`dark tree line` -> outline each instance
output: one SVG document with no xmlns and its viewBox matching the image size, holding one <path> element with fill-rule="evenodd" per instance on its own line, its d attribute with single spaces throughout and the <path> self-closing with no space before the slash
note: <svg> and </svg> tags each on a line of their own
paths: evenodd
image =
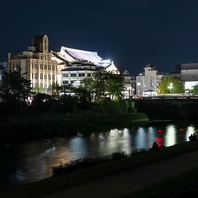
<svg viewBox="0 0 198 198">
<path fill-rule="evenodd" d="M 5 72 L 2 77 L 2 80 L 0 86 L 0 96 L 2 101 L 5 102 L 9 102 L 18 100 L 19 101 L 25 101 L 30 94 L 31 92 L 31 81 L 24 78 L 25 73 L 23 74 L 22 75 L 19 69 L 19 71 L 17 70 L 18 71 L 9 72 Z"/>
<path fill-rule="evenodd" d="M 65 88 L 62 86 L 60 86 L 56 83 L 53 83 L 52 88 L 52 95 L 48 95 L 43 93 L 34 93 L 34 96 L 31 90 L 31 81 L 25 78 L 25 73 L 22 75 L 20 69 L 12 72 L 5 72 L 2 78 L 0 86 L 0 98 L 2 102 L 0 105 L 2 106 L 0 113 L 2 115 L 7 115 L 12 113 L 17 114 L 18 112 L 25 111 L 30 114 L 35 113 L 45 113 L 51 115 L 60 114 L 64 114 L 69 112 L 73 113 L 90 110 L 91 106 L 93 102 L 115 101 L 119 101 L 121 97 L 121 92 L 123 88 L 123 77 L 120 75 L 116 75 L 109 72 L 101 71 L 96 72 L 93 78 L 85 78 L 82 83 L 78 88 L 68 87 L 70 91 L 75 92 L 75 96 L 68 95 L 66 94 L 60 97 L 59 92 Z M 29 107 L 27 103 L 28 96 L 33 96 L 33 101 Z"/>
</svg>

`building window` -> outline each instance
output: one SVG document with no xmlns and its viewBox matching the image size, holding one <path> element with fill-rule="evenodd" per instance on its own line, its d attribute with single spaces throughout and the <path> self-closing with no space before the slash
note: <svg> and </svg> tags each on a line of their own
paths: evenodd
<svg viewBox="0 0 198 198">
<path fill-rule="evenodd" d="M 87 76 L 90 77 L 91 77 L 91 73 L 88 73 Z"/>
<path fill-rule="evenodd" d="M 36 79 L 36 73 L 32 73 L 32 79 Z"/>
<path fill-rule="evenodd" d="M 72 77 L 76 77 L 76 73 L 71 73 L 70 76 Z"/>
<path fill-rule="evenodd" d="M 38 69 L 38 64 L 36 62 L 34 65 L 34 69 Z"/>
<path fill-rule="evenodd" d="M 68 73 L 63 73 L 63 77 L 68 77 Z"/>
<path fill-rule="evenodd" d="M 79 73 L 79 77 L 84 77 L 85 75 L 85 73 Z"/>
<path fill-rule="evenodd" d="M 51 65 L 48 65 L 48 70 L 51 70 Z"/>
<path fill-rule="evenodd" d="M 68 81 L 63 81 L 64 86 L 66 84 L 68 84 Z"/>
<path fill-rule="evenodd" d="M 47 65 L 44 65 L 44 70 L 47 70 Z"/>
<path fill-rule="evenodd" d="M 40 69 L 43 69 L 43 64 L 40 64 Z"/>
<path fill-rule="evenodd" d="M 51 74 L 48 74 L 48 79 L 51 80 Z"/>
<path fill-rule="evenodd" d="M 44 75 L 44 79 L 47 79 L 47 75 Z"/>
<path fill-rule="evenodd" d="M 40 73 L 40 79 L 43 79 L 43 75 L 44 74 Z"/>
</svg>

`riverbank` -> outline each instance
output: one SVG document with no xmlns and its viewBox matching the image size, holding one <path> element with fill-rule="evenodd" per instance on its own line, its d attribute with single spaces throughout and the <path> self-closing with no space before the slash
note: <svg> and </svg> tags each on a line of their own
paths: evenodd
<svg viewBox="0 0 198 198">
<path fill-rule="evenodd" d="M 161 161 L 167 159 L 174 159 L 174 157 L 181 155 L 185 153 L 187 154 L 198 150 L 198 142 L 186 142 L 181 144 L 161 149 L 159 152 L 148 152 L 133 156 L 132 158 L 120 160 L 115 162 L 108 163 L 90 168 L 78 171 L 68 174 L 64 176 L 57 177 L 53 177 L 42 181 L 29 184 L 21 187 L 9 189 L 4 190 L 0 191 L 0 197 L 3 198 L 13 197 L 17 198 L 36 197 L 47 195 L 67 189 L 73 188 L 79 186 L 88 182 L 92 182 L 102 178 L 106 178 L 108 176 L 120 174 L 130 170 L 135 169 L 139 167 L 143 167 L 158 161 Z M 155 176 L 159 177 L 159 172 L 157 172 Z M 150 180 L 154 175 L 147 178 Z M 168 170 L 162 169 L 163 172 Z M 185 157 L 183 160 L 185 161 Z"/>
<path fill-rule="evenodd" d="M 136 124 L 148 122 L 149 120 L 147 115 L 142 113 L 131 113 L 133 114 L 119 115 L 97 115 L 87 116 L 83 114 L 76 116 L 72 115 L 67 117 L 66 116 L 48 117 L 42 116 L 44 117 L 26 118 L 12 118 L 6 119 L 0 122 L 1 131 L 0 132 L 0 137 L 1 141 L 13 141 L 26 140 L 30 140 L 49 137 L 72 136 L 76 135 L 78 132 L 83 133 L 89 133 L 90 129 L 98 129 L 105 128 L 107 129 L 112 126 L 116 126 L 119 127 L 129 125 L 136 125 Z"/>
</svg>

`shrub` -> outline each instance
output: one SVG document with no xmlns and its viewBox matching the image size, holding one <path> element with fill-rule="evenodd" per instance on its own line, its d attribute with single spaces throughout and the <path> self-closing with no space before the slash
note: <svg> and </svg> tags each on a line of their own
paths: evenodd
<svg viewBox="0 0 198 198">
<path fill-rule="evenodd" d="M 119 160 L 125 158 L 129 157 L 128 156 L 128 154 L 126 152 L 122 151 L 120 152 L 118 152 L 112 153 L 111 158 L 112 161 Z"/>
<path fill-rule="evenodd" d="M 65 174 L 75 171 L 91 167 L 99 165 L 105 163 L 118 160 L 124 159 L 130 157 L 131 157 L 136 154 L 146 152 L 146 149 L 138 149 L 140 150 L 133 151 L 128 155 L 125 151 L 117 152 L 111 154 L 92 158 L 93 157 L 86 157 L 74 160 L 72 160 L 69 162 L 64 164 L 60 164 L 59 166 L 52 167 L 52 170 L 53 176 Z"/>
</svg>

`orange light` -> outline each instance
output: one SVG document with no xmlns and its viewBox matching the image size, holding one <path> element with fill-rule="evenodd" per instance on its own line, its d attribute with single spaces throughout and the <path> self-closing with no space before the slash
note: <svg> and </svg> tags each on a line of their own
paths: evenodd
<svg viewBox="0 0 198 198">
<path fill-rule="evenodd" d="M 184 132 L 184 128 L 179 128 L 179 132 Z"/>
</svg>

